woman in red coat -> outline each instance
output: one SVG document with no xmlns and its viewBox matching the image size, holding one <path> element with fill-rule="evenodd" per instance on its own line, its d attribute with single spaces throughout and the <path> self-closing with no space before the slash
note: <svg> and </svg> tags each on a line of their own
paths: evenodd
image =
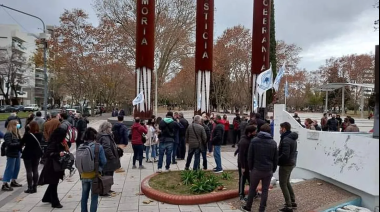
<svg viewBox="0 0 380 212">
<path fill-rule="evenodd" d="M 147 128 L 143 122 L 141 122 L 140 118 L 136 117 L 135 122 L 131 129 L 132 133 L 132 142 L 131 140 L 133 151 L 134 151 L 133 160 L 133 165 L 132 169 L 136 169 L 136 161 L 138 157 L 139 163 L 139 169 L 144 169 L 146 168 L 142 165 L 143 157 L 143 151 L 144 147 L 143 136 L 145 137 L 148 131 Z"/>
</svg>

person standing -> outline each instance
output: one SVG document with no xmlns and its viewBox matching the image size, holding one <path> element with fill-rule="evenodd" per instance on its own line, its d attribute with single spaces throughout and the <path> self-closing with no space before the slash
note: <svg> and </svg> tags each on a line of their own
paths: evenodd
<svg viewBox="0 0 380 212">
<path fill-rule="evenodd" d="M 298 134 L 294 132 L 291 132 L 291 125 L 287 122 L 285 122 L 280 125 L 280 130 L 281 138 L 279 146 L 279 150 L 278 155 L 279 153 L 278 163 L 279 167 L 279 175 L 280 185 L 285 201 L 285 207 L 279 211 L 284 212 L 291 212 L 298 207 L 297 206 L 294 192 L 292 187 L 290 181 L 291 174 L 296 165 L 298 151 L 297 153 L 297 144 Z"/>
<path fill-rule="evenodd" d="M 261 126 L 262 126 L 267 123 L 266 122 L 266 121 L 263 120 L 261 115 L 260 113 L 256 113 L 255 115 L 255 119 L 257 127 L 257 132 L 259 133 L 261 130 Z"/>
<path fill-rule="evenodd" d="M 199 170 L 200 168 L 200 155 L 204 150 L 206 143 L 207 138 L 206 133 L 204 127 L 200 124 L 202 124 L 202 117 L 198 115 L 194 117 L 194 123 L 189 126 L 186 133 L 186 141 L 189 145 L 188 155 L 187 160 L 185 167 L 185 170 L 189 170 L 190 164 L 192 160 L 193 156 L 195 156 L 193 166 L 193 170 Z"/>
<path fill-rule="evenodd" d="M 338 131 L 340 131 L 342 127 L 343 121 L 343 120 L 339 114 L 338 116 L 337 114 L 336 119 L 338 122 Z"/>
<path fill-rule="evenodd" d="M 102 146 L 96 142 L 97 131 L 96 130 L 92 128 L 88 128 L 84 133 L 83 140 L 84 138 L 84 143 L 81 145 L 88 146 L 90 149 L 91 153 L 95 156 L 96 154 L 95 149 L 97 144 L 99 146 L 98 153 L 99 151 L 99 160 L 98 158 L 99 164 L 99 172 L 101 172 L 104 166 L 107 162 L 107 161 L 104 150 Z M 81 175 L 82 186 L 81 209 L 82 212 L 88 212 L 88 205 L 87 207 L 90 192 L 92 187 L 93 180 L 95 179 L 97 172 L 96 174 L 95 170 L 91 172 L 84 172 L 80 173 Z M 97 211 L 98 203 L 98 199 L 99 195 L 91 192 L 90 212 L 95 212 Z M 95 163 L 95 158 L 94 161 Z"/>
<path fill-rule="evenodd" d="M 127 147 L 129 140 L 128 136 L 129 138 L 128 128 L 125 126 L 124 121 L 124 116 L 120 116 L 119 114 L 118 118 L 118 122 L 114 124 L 114 125 L 112 128 L 112 132 L 114 140 L 118 147 L 124 151 Z M 117 173 L 121 173 L 126 171 L 122 168 L 120 168 L 115 171 Z"/>
<path fill-rule="evenodd" d="M 27 180 L 28 188 L 24 193 L 37 193 L 37 188 L 39 175 L 38 170 L 38 166 L 43 153 L 40 143 L 42 142 L 43 136 L 40 132 L 38 122 L 32 121 L 29 125 L 30 130 L 24 136 L 21 141 L 21 147 L 25 147 L 22 153 L 22 158 L 23 158 L 26 171 Z"/>
<path fill-rule="evenodd" d="M 209 121 L 208 119 L 208 125 L 207 122 L 205 122 L 208 127 L 210 131 L 210 139 L 207 141 L 208 143 L 207 147 L 208 149 L 207 157 L 212 157 L 213 149 L 212 138 L 212 134 L 214 129 L 216 125 L 214 119 L 215 118 L 210 118 L 208 117 Z"/>
<path fill-rule="evenodd" d="M 203 166 L 203 170 L 207 170 L 208 169 L 207 156 L 208 149 L 209 143 L 211 143 L 210 139 L 211 137 L 211 131 L 209 127 L 209 123 L 210 125 L 207 115 L 205 119 L 202 118 L 202 125 L 206 133 L 206 142 L 207 143 L 203 144 L 202 153 Z"/>
<path fill-rule="evenodd" d="M 245 197 L 245 188 L 246 182 L 250 183 L 250 178 L 248 164 L 248 152 L 251 141 L 254 137 L 256 134 L 257 128 L 254 126 L 248 126 L 244 134 L 241 138 L 238 144 L 238 148 L 237 152 L 238 156 L 239 181 L 239 192 L 240 200 L 243 200 L 248 201 Z"/>
<path fill-rule="evenodd" d="M 76 149 L 83 143 L 84 143 L 83 137 L 85 132 L 87 128 L 88 121 L 83 118 L 81 114 L 77 113 L 76 115 L 75 113 L 75 126 L 77 130 L 78 134 L 78 136 L 76 140 Z"/>
<path fill-rule="evenodd" d="M 55 130 L 59 127 L 60 127 L 61 123 L 59 120 L 60 120 L 60 114 L 56 113 L 57 112 L 52 112 L 51 114 L 51 118 L 52 118 L 49 122 L 45 122 L 44 127 L 43 135 L 46 142 L 49 141 L 51 135 L 54 131 Z"/>
<path fill-rule="evenodd" d="M 234 133 L 233 143 L 232 147 L 235 148 L 236 143 L 240 141 L 241 134 L 239 133 L 241 132 L 240 129 L 241 119 L 240 114 L 237 113 L 236 116 L 233 121 Z"/>
<path fill-rule="evenodd" d="M 229 140 L 229 133 L 230 127 L 230 123 L 228 119 L 228 116 L 226 115 L 223 116 L 222 124 L 224 124 L 224 130 L 223 145 L 227 145 Z"/>
<path fill-rule="evenodd" d="M 322 131 L 328 131 L 328 124 L 327 126 L 328 122 L 328 114 L 326 113 L 324 113 L 322 118 L 321 119 L 321 125 Z"/>
<path fill-rule="evenodd" d="M 177 115 L 175 119 L 174 119 L 176 124 L 178 125 L 178 129 L 175 135 L 175 141 L 173 143 L 172 159 L 171 163 L 173 164 L 177 164 L 176 160 L 180 139 L 180 130 L 184 128 L 180 122 L 179 119 L 179 115 Z"/>
<path fill-rule="evenodd" d="M 58 188 L 59 180 L 63 180 L 64 171 L 59 171 L 54 168 L 54 163 L 60 163 L 59 160 L 69 152 L 69 148 L 65 139 L 66 135 L 66 130 L 61 128 L 57 128 L 52 134 L 49 141 L 49 145 L 44 155 L 46 161 L 40 176 L 38 184 L 43 185 L 47 184 L 49 185 L 42 199 L 42 203 L 51 203 L 53 208 L 61 208 L 63 207 L 60 203 L 58 196 Z"/>
<path fill-rule="evenodd" d="M 306 118 L 308 119 L 305 119 L 305 123 L 303 124 L 305 124 L 305 128 L 311 130 L 315 131 L 316 129 L 313 122 L 310 118 Z"/>
<path fill-rule="evenodd" d="M 178 146 L 177 159 L 179 160 L 183 160 L 185 159 L 186 151 L 186 146 L 185 137 L 187 129 L 189 125 L 188 121 L 184 118 L 184 114 L 183 113 L 179 113 L 179 121 L 183 127 L 184 128 L 179 129 L 179 142 Z"/>
<path fill-rule="evenodd" d="M 217 115 L 216 117 L 216 121 L 215 121 L 217 125 L 215 127 L 212 134 L 212 141 L 211 141 L 213 146 L 215 163 L 216 163 L 216 167 L 214 170 L 215 173 L 222 173 L 223 171 L 221 157 L 221 146 L 223 143 L 225 125 L 221 123 L 223 123 L 221 116 Z"/>
<path fill-rule="evenodd" d="M 1 147 L 1 151 L 4 152 L 7 159 L 6 163 L 6 167 L 4 171 L 3 179 L 2 191 L 13 191 L 13 187 L 22 187 L 22 185 L 16 182 L 20 169 L 20 159 L 22 147 L 21 146 L 21 137 L 19 133 L 19 129 L 21 128 L 21 124 L 16 120 L 11 120 L 7 126 L 7 131 L 4 136 L 4 142 Z"/>
<path fill-rule="evenodd" d="M 22 128 L 22 124 L 21 119 L 17 116 L 17 112 L 13 112 L 13 114 L 12 112 L 6 121 L 5 124 L 5 128 L 7 128 L 8 124 L 9 122 L 10 124 L 10 121 L 14 120 L 18 121 L 18 122 L 21 126 L 20 130 Z M 34 115 L 35 114 L 31 115 L 28 117 L 33 117 L 34 119 Z M 32 118 L 31 120 L 33 120 Z"/>
<path fill-rule="evenodd" d="M 327 122 L 328 130 L 331 132 L 338 132 L 339 130 L 338 126 L 339 124 L 335 114 L 333 114 L 331 120 L 330 118 Z"/>
<path fill-rule="evenodd" d="M 33 121 L 37 122 L 37 123 L 39 127 L 39 132 L 42 133 L 44 132 L 44 127 L 45 121 L 42 117 L 42 114 L 39 110 L 36 114 L 36 116 Z"/>
<path fill-rule="evenodd" d="M 143 123 L 139 117 L 137 117 L 135 118 L 135 122 L 133 125 L 131 130 L 132 132 L 132 142 L 131 140 L 133 151 L 134 151 L 133 160 L 133 165 L 132 169 L 137 169 L 136 164 L 137 158 L 139 161 L 139 169 L 144 169 L 146 168 L 142 165 L 143 159 L 143 154 L 144 144 L 142 140 L 144 135 L 145 135 L 145 137 L 148 132 L 147 127 L 144 125 L 142 125 Z"/>
<path fill-rule="evenodd" d="M 270 133 L 271 129 L 267 123 L 261 126 L 260 133 L 258 133 L 257 137 L 252 140 L 248 152 L 248 167 L 250 171 L 250 185 L 249 194 L 246 206 L 241 207 L 243 211 L 251 211 L 252 206 L 254 198 L 257 196 L 257 188 L 261 180 L 262 182 L 262 190 L 260 206 L 259 212 L 264 212 L 266 208 L 270 184 L 273 174 L 277 170 L 278 156 L 277 143 L 273 139 Z"/>
<path fill-rule="evenodd" d="M 159 138 L 159 155 L 158 168 L 157 173 L 161 173 L 162 171 L 164 153 L 166 156 L 166 164 L 165 168 L 168 173 L 170 170 L 171 159 L 173 148 L 173 144 L 175 141 L 175 137 L 178 130 L 178 125 L 174 120 L 173 116 L 173 112 L 168 112 L 166 118 L 163 119 L 159 124 L 159 129 L 161 132 Z"/>
<path fill-rule="evenodd" d="M 103 169 L 102 175 L 105 176 L 114 176 L 114 172 L 121 167 L 121 165 L 118 152 L 117 153 L 117 148 L 116 144 L 113 139 L 112 134 L 112 124 L 106 121 L 100 125 L 98 132 L 98 136 L 97 141 L 103 146 L 105 153 L 107 161 L 107 162 Z M 106 194 L 104 195 L 100 195 L 103 196 L 110 196 L 110 194 Z M 111 189 L 110 193 L 114 192 Z"/>
<path fill-rule="evenodd" d="M 345 132 L 360 132 L 360 131 L 359 127 L 355 124 L 355 120 L 353 118 L 349 118 L 349 123 L 350 123 L 346 129 Z"/>
<path fill-rule="evenodd" d="M 146 136 L 147 141 L 146 142 L 144 145 L 146 146 L 146 162 L 151 163 L 157 162 L 156 156 L 157 158 L 157 152 L 156 154 L 158 139 L 157 134 L 154 125 L 155 124 L 154 119 L 149 119 L 147 124 L 148 132 Z"/>
</svg>

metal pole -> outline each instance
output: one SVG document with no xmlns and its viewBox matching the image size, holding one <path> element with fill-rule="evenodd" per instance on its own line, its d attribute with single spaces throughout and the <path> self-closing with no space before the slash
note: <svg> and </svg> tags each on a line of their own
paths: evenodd
<svg viewBox="0 0 380 212">
<path fill-rule="evenodd" d="M 44 101 L 43 105 L 45 113 L 45 117 L 47 114 L 47 102 L 48 88 L 47 83 L 48 79 L 47 74 L 47 61 L 46 56 L 47 48 L 47 44 L 46 40 L 43 41 L 44 47 L 44 85 Z M 0 4 L 0 6 L 6 8 L 23 14 L 37 19 L 41 21 L 43 26 L 43 32 L 44 34 L 46 29 L 44 21 L 40 18 L 36 16 L 19 10 Z"/>
<path fill-rule="evenodd" d="M 376 51 L 375 58 L 375 87 L 376 99 L 374 119 L 374 130 L 373 137 L 375 138 L 379 138 L 379 53 L 379 45 L 377 45 L 376 48 L 375 53 Z"/>
<path fill-rule="evenodd" d="M 345 87 L 343 87 L 342 90 L 342 118 L 345 114 Z"/>
<path fill-rule="evenodd" d="M 361 118 L 364 119 L 364 97 L 365 91 L 364 93 L 365 90 L 364 89 L 366 88 L 362 87 L 361 94 Z"/>
<path fill-rule="evenodd" d="M 325 111 L 328 111 L 328 95 L 329 95 L 328 91 L 326 91 L 326 95 L 325 106 Z"/>
<path fill-rule="evenodd" d="M 158 116 L 158 70 L 156 70 L 155 73 L 155 114 L 153 115 Z"/>
</svg>

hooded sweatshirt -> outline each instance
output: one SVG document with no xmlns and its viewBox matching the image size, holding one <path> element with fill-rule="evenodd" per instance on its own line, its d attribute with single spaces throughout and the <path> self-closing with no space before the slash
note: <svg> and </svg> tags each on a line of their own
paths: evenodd
<svg viewBox="0 0 380 212">
<path fill-rule="evenodd" d="M 172 117 L 166 117 L 160 122 L 159 127 L 161 133 L 159 137 L 161 143 L 172 142 L 172 143 L 175 142 L 176 136 L 179 129 L 179 125 L 176 123 Z"/>
<path fill-rule="evenodd" d="M 248 153 L 248 162 L 249 170 L 256 170 L 264 172 L 276 172 L 277 169 L 278 159 L 277 143 L 273 139 L 270 133 L 264 132 L 260 132 L 251 142 Z"/>
</svg>

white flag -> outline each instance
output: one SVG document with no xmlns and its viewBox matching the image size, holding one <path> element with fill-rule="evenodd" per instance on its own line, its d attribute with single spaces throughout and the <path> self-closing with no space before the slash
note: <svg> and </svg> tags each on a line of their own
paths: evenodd
<svg viewBox="0 0 380 212">
<path fill-rule="evenodd" d="M 265 92 L 273 87 L 273 75 L 272 68 L 271 68 L 266 71 L 261 73 L 257 78 L 257 91 L 259 95 L 261 95 Z"/>
<path fill-rule="evenodd" d="M 144 95 L 144 91 L 141 91 L 141 93 L 137 95 L 137 97 L 133 100 L 132 104 L 133 102 L 133 106 L 140 104 L 143 104 L 145 99 Z"/>
<path fill-rule="evenodd" d="M 278 73 L 274 82 L 273 88 L 277 91 L 279 90 L 280 83 L 282 78 L 285 74 L 285 62 L 281 68 L 280 68 Z"/>
</svg>

